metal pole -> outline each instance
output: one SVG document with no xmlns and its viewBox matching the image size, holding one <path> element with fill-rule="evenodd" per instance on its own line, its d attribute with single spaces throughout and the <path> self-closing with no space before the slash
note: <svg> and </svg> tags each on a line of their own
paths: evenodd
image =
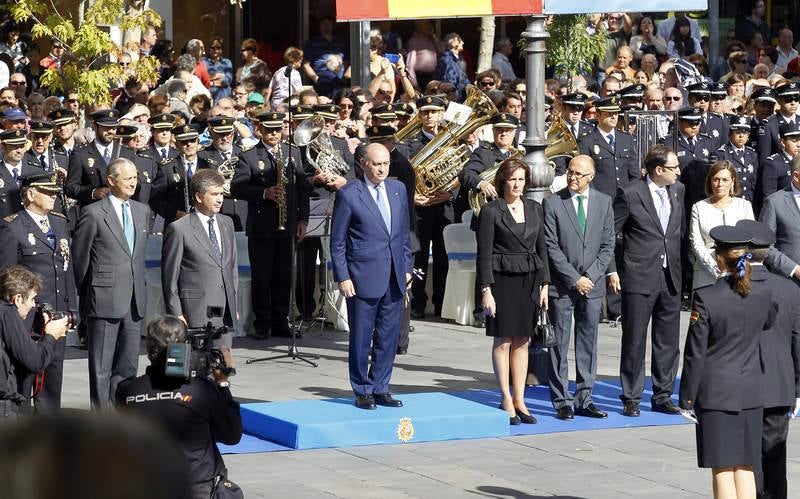
<svg viewBox="0 0 800 499">
<path fill-rule="evenodd" d="M 365 87 L 370 83 L 369 62 L 369 43 L 370 21 L 350 22 L 351 73 L 351 81 L 353 86 L 358 86 Z"/>
<path fill-rule="evenodd" d="M 709 63 L 708 67 L 712 67 L 716 65 L 719 52 L 719 43 L 720 39 L 719 32 L 719 0 L 708 0 L 708 14 L 709 36 Z"/>
<path fill-rule="evenodd" d="M 546 133 L 544 127 L 544 93 L 546 40 L 550 37 L 545 25 L 546 17 L 542 15 L 533 15 L 523 35 L 527 43 L 525 48 L 526 60 L 526 73 L 527 101 L 526 105 L 527 119 L 527 134 L 522 143 L 526 150 L 526 155 L 523 160 L 528 165 L 531 175 L 531 187 L 526 194 L 527 198 L 540 202 L 548 195 L 555 173 L 545 156 L 544 152 L 547 145 Z"/>
</svg>

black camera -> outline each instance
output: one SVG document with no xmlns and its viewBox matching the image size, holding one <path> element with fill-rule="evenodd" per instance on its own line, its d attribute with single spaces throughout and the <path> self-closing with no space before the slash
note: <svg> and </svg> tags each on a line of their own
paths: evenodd
<svg viewBox="0 0 800 499">
<path fill-rule="evenodd" d="M 236 374 L 235 368 L 228 367 L 220 349 L 213 348 L 213 340 L 219 338 L 228 331 L 226 326 L 215 328 L 210 321 L 204 328 L 188 328 L 186 341 L 182 343 L 168 343 L 166 351 L 165 375 L 171 377 L 189 379 L 193 377 L 213 377 L 213 371 L 218 369 L 226 375 L 231 376 Z"/>
<path fill-rule="evenodd" d="M 43 336 L 45 333 L 44 331 L 47 320 L 52 321 L 59 320 L 63 318 L 67 318 L 67 329 L 72 329 L 78 324 L 78 313 L 71 311 L 57 311 L 48 303 L 41 303 L 36 307 L 32 329 L 33 333 Z"/>
</svg>

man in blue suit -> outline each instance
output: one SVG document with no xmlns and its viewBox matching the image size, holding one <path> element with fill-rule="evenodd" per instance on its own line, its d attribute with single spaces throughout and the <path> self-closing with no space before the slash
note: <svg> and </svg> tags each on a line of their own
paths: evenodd
<svg viewBox="0 0 800 499">
<path fill-rule="evenodd" d="M 383 145 L 374 143 L 367 146 L 361 165 L 364 173 L 363 180 L 353 180 L 337 193 L 333 211 L 330 244 L 334 278 L 339 284 L 339 290 L 346 297 L 350 332 L 349 345 L 349 370 L 351 385 L 356 396 L 355 405 L 363 409 L 376 409 L 376 404 L 391 407 L 402 407 L 402 402 L 390 396 L 388 388 L 397 347 L 405 293 L 412 271 L 411 249 L 409 231 L 409 206 L 404 184 L 387 178 L 390 164 L 390 153 Z M 371 367 L 369 360 L 371 348 L 373 352 Z"/>
</svg>

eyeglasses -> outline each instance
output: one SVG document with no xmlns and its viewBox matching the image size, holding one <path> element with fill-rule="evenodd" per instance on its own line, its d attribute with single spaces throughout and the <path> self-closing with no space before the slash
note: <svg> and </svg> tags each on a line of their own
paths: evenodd
<svg viewBox="0 0 800 499">
<path fill-rule="evenodd" d="M 698 102 L 705 102 L 710 100 L 710 96 L 700 95 L 698 96 L 691 96 L 691 99 Z"/>
<path fill-rule="evenodd" d="M 248 95 L 245 91 L 245 93 L 238 92 L 234 92 L 234 96 L 239 97 L 244 97 Z"/>
<path fill-rule="evenodd" d="M 495 85 L 494 81 L 480 81 L 479 84 L 482 87 Z"/>
<path fill-rule="evenodd" d="M 742 112 L 743 110 L 744 109 L 740 106 L 739 106 L 732 109 L 733 112 L 738 114 Z"/>
<path fill-rule="evenodd" d="M 12 85 L 26 85 L 26 82 L 24 81 L 10 81 L 9 84 Z"/>
<path fill-rule="evenodd" d="M 123 62 L 119 62 L 118 64 L 123 67 L 131 66 L 129 65 L 132 63 Z"/>
<path fill-rule="evenodd" d="M 340 107 L 343 109 L 350 109 L 354 108 L 354 105 L 352 104 L 340 104 Z"/>
<path fill-rule="evenodd" d="M 680 165 L 679 163 L 674 163 L 676 164 L 666 164 L 661 166 L 661 168 L 671 170 L 675 170 L 679 169 Z"/>
<path fill-rule="evenodd" d="M 379 89 L 377 92 L 378 94 L 387 96 L 391 95 L 391 91 L 383 90 L 384 89 Z"/>
<path fill-rule="evenodd" d="M 778 98 L 783 102 L 787 103 L 796 102 L 800 102 L 800 96 L 782 96 Z"/>
<path fill-rule="evenodd" d="M 592 172 L 586 173 L 580 173 L 575 171 L 569 170 L 566 173 L 567 178 L 575 178 L 578 180 L 582 179 L 588 176 L 592 175 Z"/>
<path fill-rule="evenodd" d="M 666 96 L 662 99 L 665 101 L 669 101 L 678 102 L 682 100 L 682 97 L 680 96 Z"/>
</svg>

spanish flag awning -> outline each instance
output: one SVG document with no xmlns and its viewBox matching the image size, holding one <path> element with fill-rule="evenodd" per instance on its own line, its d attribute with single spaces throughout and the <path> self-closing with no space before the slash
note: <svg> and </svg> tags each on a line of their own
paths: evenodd
<svg viewBox="0 0 800 499">
<path fill-rule="evenodd" d="M 409 19 L 432 18 L 465 17 L 525 15 L 537 14 L 542 12 L 542 0 L 336 0 L 336 17 L 338 21 L 374 20 L 381 19 Z"/>
</svg>

